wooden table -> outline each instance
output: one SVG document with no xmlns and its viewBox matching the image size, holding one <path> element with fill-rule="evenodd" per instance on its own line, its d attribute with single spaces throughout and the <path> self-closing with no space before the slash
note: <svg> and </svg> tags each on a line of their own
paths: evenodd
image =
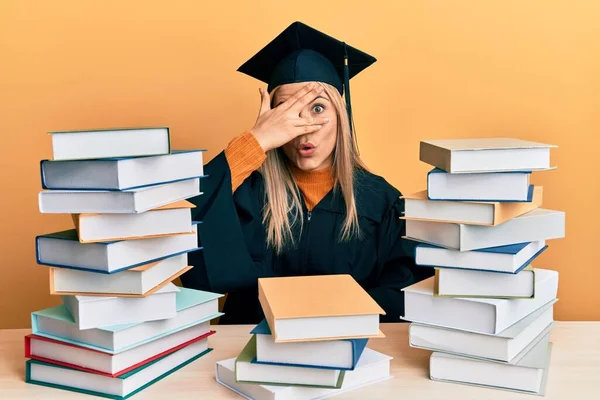
<svg viewBox="0 0 600 400">
<path fill-rule="evenodd" d="M 395 324 L 381 324 L 387 338 L 371 340 L 367 346 L 393 357 L 392 366 L 393 379 L 335 396 L 336 399 L 438 399 L 442 400 L 459 399 L 534 399 L 540 397 L 504 391 L 431 381 L 428 374 L 429 351 L 409 348 L 407 333 L 408 323 Z M 600 322 L 557 322 L 550 339 L 554 344 L 545 399 L 587 400 L 600 397 Z M 215 361 L 237 356 L 248 339 L 252 326 L 214 326 L 218 333 L 209 339 L 209 344 L 215 350 L 136 395 L 131 399 L 240 399 L 241 397 L 215 382 Z M 0 330 L 0 399 L 71 399 L 92 397 L 66 391 L 24 383 L 24 364 L 23 337 L 31 331 L 25 329 L 13 330 Z"/>
</svg>

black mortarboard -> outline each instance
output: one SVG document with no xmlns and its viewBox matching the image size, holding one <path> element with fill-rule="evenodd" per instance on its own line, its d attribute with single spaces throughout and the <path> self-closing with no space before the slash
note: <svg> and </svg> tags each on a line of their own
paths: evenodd
<svg viewBox="0 0 600 400">
<path fill-rule="evenodd" d="M 374 57 L 300 22 L 294 22 L 244 64 L 239 67 L 237 71 L 244 73 L 268 84 L 269 92 L 277 86 L 288 83 L 315 81 L 327 83 L 337 88 L 342 96 L 345 91 L 346 104 L 349 117 L 352 122 L 349 80 L 376 61 Z"/>
</svg>

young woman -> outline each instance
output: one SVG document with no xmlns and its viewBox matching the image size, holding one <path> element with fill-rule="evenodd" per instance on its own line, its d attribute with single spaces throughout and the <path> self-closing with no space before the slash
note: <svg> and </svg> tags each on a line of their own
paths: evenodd
<svg viewBox="0 0 600 400">
<path fill-rule="evenodd" d="M 296 21 L 238 70 L 268 83 L 268 90 L 261 89 L 261 106 L 255 125 L 232 140 L 227 148 L 206 165 L 207 178 L 202 180 L 202 195 L 195 198 L 194 219 L 200 220 L 199 237 L 203 250 L 190 254 L 190 264 L 195 267 L 181 278 L 184 286 L 228 294 L 220 324 L 258 323 L 263 316 L 258 300 L 257 279 L 262 277 L 331 274 L 351 274 L 386 312 L 381 321 L 399 322 L 404 309 L 403 288 L 428 275 L 427 269 L 414 268 L 412 245 L 404 239 L 403 203 L 400 192 L 380 177 L 369 172 L 359 157 L 351 121 L 348 80 L 374 62 L 374 58 Z M 342 98 L 345 89 L 346 104 Z"/>
</svg>

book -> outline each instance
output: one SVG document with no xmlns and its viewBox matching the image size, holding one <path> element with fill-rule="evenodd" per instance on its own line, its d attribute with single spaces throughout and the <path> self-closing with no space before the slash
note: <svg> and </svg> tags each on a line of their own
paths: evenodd
<svg viewBox="0 0 600 400">
<path fill-rule="evenodd" d="M 543 189 L 538 186 L 533 191 L 531 202 L 486 202 L 464 201 L 428 200 L 426 190 L 404 196 L 405 202 L 405 210 L 403 219 L 458 223 L 470 225 L 496 226 L 540 207 L 542 203 Z"/>
<path fill-rule="evenodd" d="M 67 190 L 43 190 L 38 194 L 39 212 L 44 213 L 61 213 L 78 214 L 85 213 L 112 213 L 121 214 L 140 213 L 181 200 L 187 199 L 200 195 L 200 178 L 194 178 L 176 182 L 120 191 Z"/>
<path fill-rule="evenodd" d="M 176 301 L 177 313 L 175 317 L 168 319 L 112 326 L 107 326 L 81 331 L 77 326 L 74 319 L 63 304 L 43 310 L 32 312 L 31 317 L 32 334 L 49 338 L 112 354 L 116 354 L 193 326 L 206 323 L 205 329 L 209 329 L 209 321 L 223 315 L 218 309 L 218 299 L 224 295 L 180 287 L 176 295 Z"/>
<path fill-rule="evenodd" d="M 438 168 L 434 168 L 427 175 L 427 196 L 429 200 L 468 201 L 518 202 L 530 201 L 533 194 L 533 187 L 530 183 L 531 171 L 500 172 L 484 173 L 470 173 L 454 174 L 448 173 Z"/>
<path fill-rule="evenodd" d="M 103 159 L 62 161 L 42 160 L 40 165 L 42 185 L 42 189 L 65 190 L 125 190 L 175 182 L 188 179 L 203 177 L 204 173 L 203 162 L 203 150 L 185 150 L 183 151 L 174 151 L 169 154 L 143 157 L 101 158 Z"/>
<path fill-rule="evenodd" d="M 158 339 L 137 347 L 117 354 L 113 354 L 90 349 L 76 345 L 35 335 L 26 335 L 25 340 L 25 357 L 70 368 L 110 377 L 117 377 L 142 366 L 161 357 L 174 352 L 190 344 L 203 340 L 207 350 L 208 346 L 207 338 L 216 332 L 212 330 L 205 330 L 205 325 L 201 324 Z"/>
<path fill-rule="evenodd" d="M 256 338 L 256 362 L 261 363 L 278 365 L 301 366 L 347 370 L 353 370 L 358 362 L 362 353 L 366 347 L 368 339 L 353 339 L 284 343 L 275 343 L 267 322 L 264 318 L 251 332 Z"/>
<path fill-rule="evenodd" d="M 73 317 L 77 326 L 81 330 L 109 326 L 172 318 L 176 316 L 176 292 L 180 290 L 176 285 L 170 283 L 155 293 L 144 298 L 110 297 L 84 296 L 61 296 L 64 305 Z"/>
<path fill-rule="evenodd" d="M 530 264 L 543 252 L 548 248 L 544 240 L 538 241 L 521 243 L 510 245 L 465 251 L 454 250 L 423 243 L 419 243 L 415 248 L 415 264 L 422 266 L 427 266 L 439 268 L 451 268 L 515 274 Z"/>
<path fill-rule="evenodd" d="M 435 352 L 430 355 L 430 379 L 434 380 L 478 386 L 541 395 L 545 393 L 552 347 L 552 343 L 548 342 L 548 335 L 546 338 L 533 347 L 522 359 L 514 363 L 502 363 L 460 356 L 452 354 Z"/>
<path fill-rule="evenodd" d="M 108 242 L 109 241 L 141 239 L 189 233 L 193 233 L 192 218 L 192 209 L 196 205 L 186 200 L 182 200 L 141 213 L 123 214 L 108 214 L 104 213 L 88 214 L 71 214 L 80 243 Z"/>
<path fill-rule="evenodd" d="M 406 220 L 406 233 L 405 238 L 442 247 L 464 251 L 509 245 L 519 243 L 564 238 L 565 234 L 565 212 L 538 208 L 496 226 L 483 226 L 416 220 Z"/>
<path fill-rule="evenodd" d="M 209 353 L 213 348 L 206 348 L 206 342 L 199 341 L 144 365 L 127 373 L 114 378 L 35 360 L 26 360 L 25 381 L 28 383 L 113 399 L 126 399 L 138 393 L 183 367 Z"/>
<path fill-rule="evenodd" d="M 156 292 L 193 267 L 187 265 L 188 259 L 185 253 L 113 274 L 101 274 L 68 268 L 49 267 L 50 294 L 58 295 L 107 296 L 134 297 L 146 297 Z"/>
<path fill-rule="evenodd" d="M 402 289 L 405 296 L 405 314 L 403 318 L 409 321 L 485 334 L 497 334 L 516 323 L 542 306 L 557 297 L 559 275 L 557 271 L 545 269 L 539 269 L 535 275 L 536 294 L 535 298 L 521 299 L 459 298 L 434 296 L 434 276 Z"/>
<path fill-rule="evenodd" d="M 348 274 L 301 276 L 289 277 L 265 278 L 258 279 L 259 300 L 273 336 L 275 343 L 301 341 L 380 337 L 384 336 L 379 327 L 379 315 L 386 313 L 355 280 Z"/>
<path fill-rule="evenodd" d="M 256 357 L 256 336 L 252 335 L 250 339 L 235 361 L 235 380 L 240 383 L 253 383 L 273 385 L 283 385 L 306 386 L 318 388 L 340 388 L 344 378 L 345 371 L 330 369 L 268 364 L 261 364 L 253 362 Z"/>
<path fill-rule="evenodd" d="M 550 149 L 558 147 L 554 145 L 512 138 L 480 138 L 472 139 L 425 140 L 420 142 L 420 151 L 419 160 L 450 173 L 498 172 L 513 171 L 532 171 L 553 169 L 550 164 Z"/>
<path fill-rule="evenodd" d="M 216 381 L 222 385 L 228 388 L 246 399 L 259 400 L 309 400 L 325 398 L 344 393 L 381 382 L 390 378 L 390 369 L 391 357 L 368 348 L 366 348 L 355 370 L 351 371 L 346 371 L 342 387 L 338 389 L 303 387 L 305 386 L 289 386 L 254 384 L 237 382 L 235 378 L 235 358 L 220 361 L 216 362 Z M 362 398 L 367 398 L 368 389 Z"/>
<path fill-rule="evenodd" d="M 116 157 L 131 157 L 168 154 L 170 150 L 170 132 L 169 127 L 138 127 L 140 128 L 106 129 L 74 130 L 49 132 L 52 142 L 53 160 L 98 159 Z"/>
<path fill-rule="evenodd" d="M 497 298 L 532 298 L 535 294 L 535 274 L 538 269 L 529 266 L 515 274 L 502 274 L 483 271 L 478 271 L 454 269 L 435 269 L 434 295 L 438 296 L 455 297 L 474 297 Z"/>
<path fill-rule="evenodd" d="M 527 351 L 535 342 L 536 338 L 542 336 L 554 326 L 554 305 L 558 299 L 554 299 L 503 331 L 495 335 L 475 333 L 456 329 L 436 326 L 414 322 L 409 325 L 409 343 L 410 347 L 477 358 L 507 362 L 511 362 L 520 354 Z"/>
<path fill-rule="evenodd" d="M 36 255 L 38 264 L 57 267 L 71 268 L 86 271 L 109 274 L 118 272 L 200 249 L 198 245 L 197 226 L 199 222 L 193 222 L 193 233 L 147 239 L 125 240 L 110 242 L 89 243 L 83 244 L 79 242 L 76 229 L 68 230 L 45 235 L 41 235 L 36 238 Z"/>
</svg>

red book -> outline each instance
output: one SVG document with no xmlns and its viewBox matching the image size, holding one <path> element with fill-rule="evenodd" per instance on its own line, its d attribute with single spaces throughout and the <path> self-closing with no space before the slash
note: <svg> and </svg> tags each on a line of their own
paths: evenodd
<svg viewBox="0 0 600 400">
<path fill-rule="evenodd" d="M 201 324 L 155 340 L 125 351 L 115 354 L 108 353 L 83 347 L 73 344 L 32 334 L 25 336 L 25 357 L 49 363 L 109 377 L 117 377 L 166 355 L 174 352 L 196 342 L 203 341 L 208 350 L 208 337 L 216 332 L 211 330 L 207 332 L 205 327 Z"/>
</svg>

